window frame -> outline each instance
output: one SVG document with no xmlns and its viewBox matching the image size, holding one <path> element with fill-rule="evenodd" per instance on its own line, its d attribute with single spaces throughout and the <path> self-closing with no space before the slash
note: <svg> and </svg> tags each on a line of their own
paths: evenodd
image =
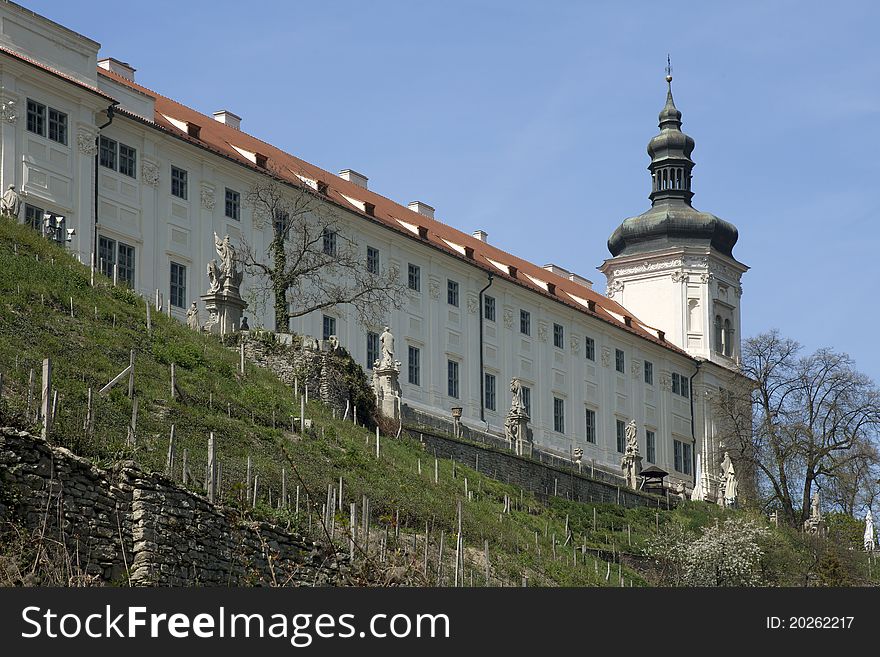
<svg viewBox="0 0 880 657">
<path fill-rule="evenodd" d="M 420 281 L 421 281 L 421 267 L 412 263 L 408 263 L 408 289 L 420 293 L 421 289 Z"/>
<path fill-rule="evenodd" d="M 172 260 L 170 266 L 169 304 L 177 308 L 186 309 L 187 270 L 187 266 Z M 177 269 L 177 275 L 175 278 L 175 269 Z M 179 303 L 174 302 L 179 300 Z"/>
<path fill-rule="evenodd" d="M 46 118 L 46 137 L 50 140 L 65 146 L 68 146 L 68 114 L 51 107 L 47 107 Z M 55 136 L 53 136 L 53 125 L 54 123 Z"/>
<path fill-rule="evenodd" d="M 585 441 L 591 444 L 596 444 L 597 440 L 597 415 L 596 410 L 588 407 L 585 410 Z"/>
<path fill-rule="evenodd" d="M 554 322 L 553 327 L 553 339 L 554 347 L 560 349 L 564 349 L 564 326 L 560 324 Z"/>
<path fill-rule="evenodd" d="M 488 295 L 484 295 L 483 299 L 484 301 L 484 320 L 495 322 L 496 320 L 496 301 L 495 297 Z"/>
<path fill-rule="evenodd" d="M 420 386 L 420 348 L 412 345 L 408 345 L 408 382 L 412 385 Z"/>
<path fill-rule="evenodd" d="M 44 209 L 29 203 L 25 203 L 25 215 L 24 222 L 32 228 L 42 234 L 43 230 L 43 226 L 44 216 L 46 212 Z M 34 216 L 29 217 L 29 209 L 31 215 L 37 214 Z"/>
<path fill-rule="evenodd" d="M 452 279 L 447 278 L 447 304 L 456 308 L 460 307 L 460 286 L 458 282 Z"/>
<path fill-rule="evenodd" d="M 596 358 L 595 355 L 595 339 L 589 336 L 585 336 L 585 358 L 595 363 Z"/>
<path fill-rule="evenodd" d="M 653 362 L 651 361 L 645 360 L 643 365 L 644 375 L 644 383 L 648 385 L 654 385 L 653 368 Z"/>
<path fill-rule="evenodd" d="M 36 134 L 42 137 L 46 137 L 47 117 L 48 106 L 30 98 L 26 99 L 26 131 Z"/>
<path fill-rule="evenodd" d="M 527 336 L 531 336 L 531 315 L 529 311 L 520 308 L 520 333 Z"/>
<path fill-rule="evenodd" d="M 322 314 L 322 335 L 324 340 L 329 340 L 329 337 L 333 335 L 338 335 L 336 332 L 336 318 L 331 315 Z M 330 329 L 328 332 L 328 326 Z"/>
<path fill-rule="evenodd" d="M 372 371 L 375 361 L 379 359 L 380 355 L 380 346 L 379 333 L 372 331 L 368 331 L 366 337 L 366 351 L 367 369 Z"/>
<path fill-rule="evenodd" d="M 171 195 L 182 200 L 188 200 L 188 171 L 184 169 L 171 165 Z"/>
<path fill-rule="evenodd" d="M 484 404 L 485 408 L 491 411 L 497 411 L 497 378 L 495 374 L 488 373 L 484 373 Z"/>
<path fill-rule="evenodd" d="M 225 187 L 225 193 L 224 197 L 225 201 L 224 212 L 224 216 L 237 221 L 241 221 L 241 196 L 239 192 L 231 188 Z"/>
<path fill-rule="evenodd" d="M 379 249 L 368 245 L 367 248 L 367 270 L 369 274 L 378 275 L 380 272 L 380 253 Z"/>
<path fill-rule="evenodd" d="M 616 420 L 616 448 L 618 453 L 625 453 L 626 443 L 626 434 L 625 436 L 626 425 L 624 421 L 618 418 Z"/>
<path fill-rule="evenodd" d="M 447 396 L 454 399 L 460 399 L 460 365 L 458 361 L 447 359 Z"/>
<path fill-rule="evenodd" d="M 117 252 L 116 256 L 117 276 L 117 283 L 124 283 L 132 289 L 135 289 L 136 277 L 136 267 L 137 259 L 135 246 L 127 244 L 117 240 Z M 123 262 L 123 251 L 125 251 L 125 262 Z"/>
<path fill-rule="evenodd" d="M 322 232 L 322 250 L 324 254 L 331 257 L 335 257 L 337 254 L 337 231 L 331 230 L 325 227 Z"/>
<path fill-rule="evenodd" d="M 616 347 L 615 352 L 615 371 L 621 374 L 625 374 L 626 370 L 625 359 L 625 351 Z"/>
<path fill-rule="evenodd" d="M 137 149 L 121 142 L 118 142 L 118 154 L 116 159 L 119 173 L 128 177 L 135 179 L 137 178 Z M 123 149 L 127 151 L 123 155 Z M 125 168 L 123 165 L 125 162 Z"/>
<path fill-rule="evenodd" d="M 554 427 L 554 432 L 565 434 L 565 402 L 564 398 L 554 396 L 553 399 Z"/>
<path fill-rule="evenodd" d="M 646 459 L 648 463 L 656 464 L 656 431 L 649 429 L 645 429 L 646 441 Z"/>
</svg>

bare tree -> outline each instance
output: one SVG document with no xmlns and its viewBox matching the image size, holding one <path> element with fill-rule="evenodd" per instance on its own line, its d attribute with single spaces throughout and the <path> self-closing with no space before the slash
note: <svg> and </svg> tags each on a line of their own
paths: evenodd
<svg viewBox="0 0 880 657">
<path fill-rule="evenodd" d="M 778 507 L 783 518 L 792 526 L 800 526 L 809 514 L 811 496 L 815 487 L 831 492 L 837 491 L 835 503 L 852 509 L 860 495 L 851 490 L 864 482 L 879 462 L 876 447 L 880 425 L 880 393 L 871 380 L 856 370 L 850 357 L 827 348 L 806 356 L 800 356 L 801 345 L 772 331 L 749 339 L 744 343 L 741 372 L 745 377 L 717 396 L 716 402 L 726 427 L 723 438 L 732 454 L 753 471 L 766 505 Z"/>
<path fill-rule="evenodd" d="M 353 309 L 359 321 L 365 325 L 376 325 L 382 322 L 391 307 L 398 308 L 404 295 L 397 268 L 376 266 L 376 262 L 368 262 L 367 252 L 345 232 L 337 217 L 338 213 L 324 197 L 325 190 L 314 188 L 306 180 L 301 187 L 290 186 L 274 180 L 266 180 L 253 185 L 246 195 L 246 201 L 253 208 L 255 225 L 259 228 L 271 227 L 271 239 L 265 249 L 260 249 L 245 241 L 242 246 L 242 260 L 247 272 L 260 282 L 251 287 L 254 298 L 272 299 L 276 331 L 287 331 L 291 319 L 319 310 L 340 307 Z"/>
</svg>

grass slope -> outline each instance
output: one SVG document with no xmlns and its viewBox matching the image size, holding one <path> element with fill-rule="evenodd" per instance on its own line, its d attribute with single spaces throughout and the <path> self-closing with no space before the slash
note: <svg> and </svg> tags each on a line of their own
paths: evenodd
<svg viewBox="0 0 880 657">
<path fill-rule="evenodd" d="M 391 535 L 385 568 L 393 564 L 406 569 L 406 582 L 437 584 L 437 557 L 441 532 L 446 546 L 441 583 L 451 583 L 457 503 L 462 502 L 462 523 L 466 553 L 465 582 L 484 585 L 483 543 L 488 541 L 492 584 L 519 585 L 526 574 L 530 584 L 594 586 L 645 585 L 652 573 L 638 556 L 645 541 L 666 523 L 677 523 L 694 530 L 732 512 L 703 504 L 687 504 L 671 512 L 574 503 L 557 497 L 547 502 L 455 463 L 439 461 L 439 483 L 433 483 L 434 459 L 415 442 L 382 437 L 379 459 L 375 458 L 374 433 L 334 418 L 321 403 L 310 402 L 307 413 L 316 428 L 303 437 L 287 429 L 300 408 L 290 389 L 268 372 L 248 364 L 245 376 L 238 375 L 238 355 L 213 338 L 192 332 L 175 320 L 153 313 L 151 334 L 146 331 L 145 301 L 128 290 L 113 287 L 103 276 L 91 288 L 88 269 L 28 228 L 0 218 L 0 371 L 4 376 L 4 392 L 0 404 L 0 421 L 36 429 L 25 413 L 29 372 L 34 369 L 38 398 L 41 360 L 51 356 L 60 403 L 51 439 L 105 467 L 122 458 L 133 458 L 145 469 L 164 470 L 170 426 L 174 423 L 178 442 L 177 461 L 186 448 L 196 490 L 202 490 L 208 435 L 214 432 L 222 465 L 223 503 L 315 535 L 328 486 L 344 480 L 345 512 L 337 514 L 336 527 L 348 526 L 348 503 L 370 498 L 375 536 Z M 136 446 L 128 448 L 126 438 L 132 407 L 124 381 L 96 402 L 97 420 L 94 435 L 86 435 L 83 426 L 88 388 L 96 391 L 128 365 L 130 349 L 136 350 L 135 394 L 139 405 Z M 301 514 L 268 505 L 269 493 L 277 500 L 283 466 L 287 469 L 291 499 L 298 484 L 301 489 Z M 260 480 L 260 500 L 255 510 L 241 502 L 248 455 Z M 170 399 L 170 364 L 174 362 L 183 400 Z M 778 531 L 780 546 L 800 556 L 795 540 Z M 422 575 L 426 525 L 428 530 L 429 575 Z M 505 495 L 514 501 L 512 512 L 503 513 Z M 573 539 L 564 546 L 566 519 Z M 336 539 L 346 546 L 341 532 Z"/>
</svg>

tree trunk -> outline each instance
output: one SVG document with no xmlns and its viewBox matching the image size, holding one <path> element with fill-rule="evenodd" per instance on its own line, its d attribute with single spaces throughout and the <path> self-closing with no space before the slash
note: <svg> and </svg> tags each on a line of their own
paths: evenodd
<svg viewBox="0 0 880 657">
<path fill-rule="evenodd" d="M 283 236 L 276 235 L 270 247 L 273 259 L 273 274 L 271 278 L 274 300 L 275 331 L 285 333 L 289 332 L 289 325 L 290 315 L 286 297 L 288 286 L 286 280 L 286 254 Z"/>
</svg>

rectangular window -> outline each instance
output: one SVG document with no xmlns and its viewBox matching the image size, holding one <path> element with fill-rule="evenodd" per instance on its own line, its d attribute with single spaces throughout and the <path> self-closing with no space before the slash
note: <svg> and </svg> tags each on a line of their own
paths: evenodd
<svg viewBox="0 0 880 657">
<path fill-rule="evenodd" d="M 331 316 L 323 315 L 323 339 L 325 340 L 329 339 L 331 335 L 336 335 L 336 318 Z"/>
<path fill-rule="evenodd" d="M 117 268 L 118 283 L 124 283 L 133 289 L 135 285 L 135 247 L 124 244 L 120 242 L 118 245 Z"/>
<path fill-rule="evenodd" d="M 102 236 L 99 238 L 98 263 L 100 272 L 109 278 L 113 278 L 113 270 L 116 263 L 116 241 Z"/>
<path fill-rule="evenodd" d="M 30 99 L 27 99 L 27 130 L 38 135 L 45 136 L 46 106 Z"/>
<path fill-rule="evenodd" d="M 689 386 L 690 382 L 688 377 L 681 375 L 681 396 L 686 397 L 684 398 L 689 398 Z"/>
<path fill-rule="evenodd" d="M 369 273 L 379 275 L 380 265 L 380 259 L 379 250 L 373 247 L 367 246 L 367 269 Z"/>
<path fill-rule="evenodd" d="M 240 221 L 240 208 L 241 204 L 240 197 L 240 193 L 234 190 L 225 187 L 225 216 L 234 220 Z"/>
<path fill-rule="evenodd" d="M 656 439 L 655 432 L 651 430 L 646 430 L 646 459 L 648 463 L 656 463 Z"/>
<path fill-rule="evenodd" d="M 457 399 L 459 396 L 459 362 L 449 360 L 447 365 L 448 383 L 448 396 Z"/>
<path fill-rule="evenodd" d="M 681 394 L 681 378 L 679 374 L 673 372 L 672 377 L 672 392 L 675 394 Z"/>
<path fill-rule="evenodd" d="M 646 384 L 653 385 L 653 364 L 649 361 L 645 361 L 644 366 L 644 380 Z"/>
<path fill-rule="evenodd" d="M 409 262 L 408 267 L 408 289 L 418 292 L 420 291 L 420 267 Z"/>
<path fill-rule="evenodd" d="M 625 356 L 624 351 L 620 349 L 615 349 L 615 368 L 617 372 L 621 373 L 625 373 Z"/>
<path fill-rule="evenodd" d="M 117 159 L 118 143 L 114 140 L 101 136 L 99 142 L 99 161 L 100 165 L 115 171 L 117 168 Z"/>
<path fill-rule="evenodd" d="M 623 420 L 617 419 L 616 422 L 616 445 L 618 453 L 624 453 L 625 451 L 626 440 L 625 429 L 625 424 Z"/>
<path fill-rule="evenodd" d="M 459 306 L 459 283 L 452 280 L 448 280 L 447 291 L 447 298 L 448 304 L 457 307 Z"/>
<path fill-rule="evenodd" d="M 564 349 L 564 329 L 562 325 L 554 323 L 553 332 L 554 347 Z"/>
<path fill-rule="evenodd" d="M 274 213 L 273 229 L 275 237 L 282 236 L 286 239 L 290 226 L 290 217 L 289 212 L 278 209 L 276 209 Z"/>
<path fill-rule="evenodd" d="M 485 407 L 489 410 L 496 411 L 496 377 L 492 374 L 485 374 Z"/>
<path fill-rule="evenodd" d="M 674 466 L 675 470 L 689 476 L 692 472 L 692 445 L 674 439 Z"/>
<path fill-rule="evenodd" d="M 172 261 L 170 267 L 170 304 L 181 309 L 186 307 L 186 266 L 176 263 Z"/>
<path fill-rule="evenodd" d="M 185 200 L 188 198 L 188 175 L 187 171 L 171 166 L 171 193 L 172 195 Z"/>
<path fill-rule="evenodd" d="M 527 414 L 531 417 L 531 388 L 524 386 L 521 387 L 523 405 Z"/>
<path fill-rule="evenodd" d="M 379 360 L 379 356 L 380 342 L 378 333 L 371 331 L 367 333 L 367 368 L 372 369 L 374 365 L 375 361 Z"/>
<path fill-rule="evenodd" d="M 136 149 L 121 143 L 119 145 L 119 173 L 128 176 L 132 178 L 136 178 Z"/>
<path fill-rule="evenodd" d="M 67 145 L 67 137 L 68 119 L 67 114 L 49 107 L 48 114 L 48 138 L 63 145 Z"/>
<path fill-rule="evenodd" d="M 484 296 L 484 316 L 486 320 L 491 321 L 496 321 L 496 302 L 495 298 L 487 295 L 488 296 Z"/>
<path fill-rule="evenodd" d="M 25 204 L 25 223 L 38 231 L 42 231 L 44 211 L 43 209 L 29 204 Z"/>
<path fill-rule="evenodd" d="M 521 309 L 520 314 L 520 332 L 525 335 L 530 335 L 530 312 Z"/>
<path fill-rule="evenodd" d="M 586 441 L 593 444 L 596 444 L 596 414 L 594 410 L 590 409 L 586 409 L 585 413 L 586 417 Z"/>
<path fill-rule="evenodd" d="M 335 256 L 337 247 L 337 233 L 329 229 L 325 228 L 322 235 L 323 249 L 323 253 L 330 256 Z"/>
<path fill-rule="evenodd" d="M 587 336 L 585 339 L 585 355 L 588 360 L 595 361 L 595 342 L 593 338 Z"/>
<path fill-rule="evenodd" d="M 420 386 L 420 351 L 418 347 L 408 346 L 408 382 L 413 385 Z"/>
<path fill-rule="evenodd" d="M 565 433 L 564 399 L 554 397 L 554 431 L 561 433 Z"/>
</svg>

